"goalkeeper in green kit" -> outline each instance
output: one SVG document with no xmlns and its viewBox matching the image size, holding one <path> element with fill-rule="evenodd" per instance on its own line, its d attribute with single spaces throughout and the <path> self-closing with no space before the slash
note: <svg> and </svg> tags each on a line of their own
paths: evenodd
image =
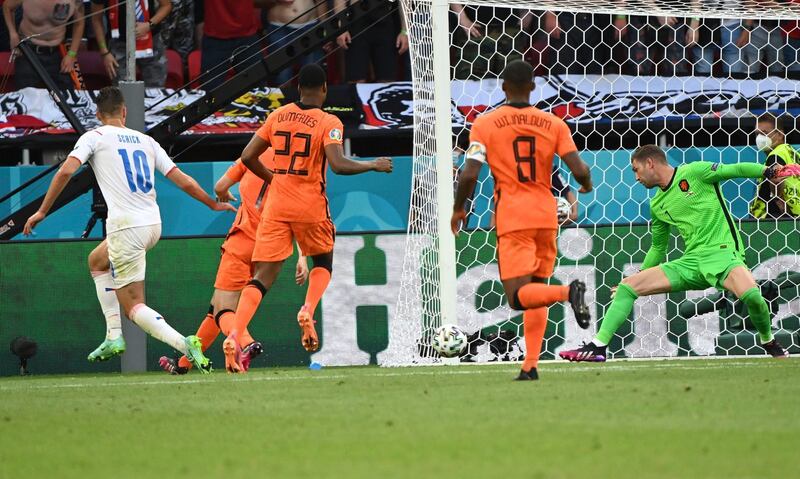
<svg viewBox="0 0 800 479">
<path fill-rule="evenodd" d="M 705 289 L 712 286 L 730 291 L 746 304 L 753 324 L 757 328 L 761 345 L 769 355 L 778 358 L 788 357 L 788 352 L 773 338 L 769 308 L 744 260 L 744 246 L 721 192 L 719 182 L 734 178 L 760 178 L 775 179 L 784 167 L 779 165 L 768 167 L 755 163 L 723 164 L 700 161 L 673 167 L 668 164 L 664 151 L 656 145 L 645 145 L 636 149 L 631 158 L 631 166 L 638 182 L 649 188 L 660 187 L 651 201 L 651 222 L 652 244 L 638 273 L 623 279 L 593 341 L 577 349 L 559 352 L 560 357 L 572 361 L 604 362 L 607 357 L 606 348 L 616 331 L 629 316 L 638 297 L 661 293 Z M 679 259 L 662 263 L 666 253 L 671 226 L 676 227 L 685 244 L 685 254 Z"/>
</svg>

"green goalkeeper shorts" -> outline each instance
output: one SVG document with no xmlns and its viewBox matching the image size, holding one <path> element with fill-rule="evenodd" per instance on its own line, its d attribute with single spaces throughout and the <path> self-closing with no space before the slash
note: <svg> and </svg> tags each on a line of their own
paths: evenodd
<svg viewBox="0 0 800 479">
<path fill-rule="evenodd" d="M 670 283 L 672 291 L 703 290 L 709 287 L 713 287 L 722 290 L 724 282 L 731 270 L 738 266 L 747 267 L 740 253 L 730 247 L 725 249 L 710 249 L 696 250 L 674 261 L 670 261 L 660 265 Z"/>
</svg>

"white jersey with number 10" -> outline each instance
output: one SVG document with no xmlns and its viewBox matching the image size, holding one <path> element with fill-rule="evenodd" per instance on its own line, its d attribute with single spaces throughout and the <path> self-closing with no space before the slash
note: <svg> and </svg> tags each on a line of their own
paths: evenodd
<svg viewBox="0 0 800 479">
<path fill-rule="evenodd" d="M 156 169 L 166 176 L 176 166 L 165 151 L 154 139 L 143 133 L 131 129 L 105 125 L 86 133 L 80 137 L 69 156 L 75 157 L 83 164 L 89 162 L 97 178 L 98 183 L 108 206 L 107 232 L 109 233 L 133 227 L 160 224 L 161 220 L 154 185 L 154 175 Z"/>
</svg>

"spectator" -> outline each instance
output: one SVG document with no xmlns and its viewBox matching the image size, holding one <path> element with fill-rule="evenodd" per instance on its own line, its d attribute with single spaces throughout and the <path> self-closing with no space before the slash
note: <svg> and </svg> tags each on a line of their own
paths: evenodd
<svg viewBox="0 0 800 479">
<path fill-rule="evenodd" d="M 499 77 L 508 62 L 521 59 L 531 46 L 532 40 L 529 32 L 534 16 L 531 12 L 521 9 L 514 9 L 505 7 L 483 6 L 475 7 L 452 4 L 451 9 L 458 17 L 458 27 L 453 33 L 453 44 L 457 46 L 457 57 L 455 61 L 455 78 L 460 79 L 492 77 Z"/>
<path fill-rule="evenodd" d="M 757 190 L 756 198 L 751 202 L 750 209 L 751 214 L 757 219 L 788 217 L 800 217 L 800 179 L 793 177 L 788 177 L 778 184 L 767 180 L 762 181 Z M 800 160 L 800 153 L 786 142 L 787 118 L 778 118 L 767 112 L 758 118 L 757 127 L 756 147 L 767 154 L 765 162 L 765 166 L 797 164 Z"/>
<path fill-rule="evenodd" d="M 4 20 L 9 33 L 9 45 L 11 49 L 16 48 L 22 38 L 31 37 L 30 44 L 44 68 L 60 89 L 69 89 L 75 87 L 71 75 L 75 68 L 75 60 L 84 30 L 84 16 L 83 3 L 79 0 L 26 0 L 6 0 L 3 5 Z M 17 55 L 15 67 L 15 83 L 18 88 L 33 87 L 44 88 L 45 84 L 41 81 L 28 60 L 22 55 Z M 67 23 L 74 21 L 70 46 L 66 53 L 61 54 L 67 33 Z M 15 11 L 22 4 L 22 18 L 18 30 L 15 21 Z"/>
<path fill-rule="evenodd" d="M 6 52 L 11 50 L 9 42 L 9 31 L 6 25 L 5 21 L 0 22 L 0 51 Z M 19 22 L 21 19 L 21 12 L 19 9 L 14 19 L 15 24 L 18 28 Z M 5 0 L 0 0 L 0 6 L 1 8 Z"/>
<path fill-rule="evenodd" d="M 781 54 L 785 39 L 780 28 L 778 20 L 744 20 L 742 24 L 743 28 L 738 44 L 743 50 L 743 58 L 746 68 L 746 73 L 750 76 L 756 76 L 765 74 L 780 75 L 784 72 Z M 762 61 L 766 68 L 766 72 L 762 74 Z"/>
<path fill-rule="evenodd" d="M 351 83 L 359 83 L 366 82 L 370 76 L 370 64 L 376 82 L 391 82 L 397 79 L 398 56 L 408 51 L 408 39 L 406 29 L 400 26 L 402 21 L 399 14 L 379 19 L 365 27 L 362 31 L 353 33 L 346 31 L 337 38 L 337 45 L 345 51 L 345 76 L 347 81 Z M 334 12 L 342 12 L 350 0 L 334 0 Z"/>
<path fill-rule="evenodd" d="M 155 0 L 139 0 L 142 7 L 142 12 L 134 26 L 136 37 L 136 64 L 141 74 L 142 80 L 147 88 L 164 88 L 167 74 L 167 61 L 164 44 L 159 32 L 162 24 L 171 12 L 172 6 L 170 0 L 164 0 L 156 7 Z M 126 47 L 126 34 L 127 30 L 125 4 L 106 0 L 91 0 L 92 25 L 108 76 L 115 85 L 127 76 Z M 109 32 L 107 36 L 101 12 L 110 7 L 105 13 Z"/>
<path fill-rule="evenodd" d="M 791 20 L 782 22 L 782 31 L 785 37 L 785 44 L 783 48 L 783 61 L 787 71 L 787 76 L 796 79 L 800 79 L 800 20 Z M 794 3 L 800 3 L 800 0 L 794 0 Z"/>
<path fill-rule="evenodd" d="M 746 76 L 747 72 L 747 66 L 744 60 L 744 48 L 747 38 L 744 34 L 744 28 L 741 20 L 733 19 L 726 19 L 722 21 L 720 33 L 721 47 L 721 63 L 723 76 L 730 76 L 736 78 L 742 78 Z"/>
<path fill-rule="evenodd" d="M 319 19 L 325 15 L 324 3 L 320 3 L 315 9 L 315 0 L 279 0 L 271 7 L 262 9 L 262 24 L 267 34 L 268 51 L 276 51 L 293 42 L 305 32 L 312 29 L 319 23 Z M 282 85 L 288 83 L 293 76 L 294 72 L 293 68 L 299 68 L 307 64 L 320 62 L 323 57 L 321 47 L 297 58 L 295 63 L 279 72 L 270 81 L 276 85 Z M 301 14 L 293 23 L 289 23 Z"/>
<path fill-rule="evenodd" d="M 623 47 L 616 52 L 615 57 L 622 66 L 623 73 L 633 75 L 660 75 L 664 76 L 685 75 L 689 72 L 682 42 L 685 38 L 684 30 L 686 26 L 674 17 L 654 17 L 617 15 L 614 19 L 614 39 Z"/>
<path fill-rule="evenodd" d="M 194 0 L 171 0 L 172 6 L 171 12 L 163 22 L 160 32 L 161 34 L 161 40 L 165 49 L 170 49 L 174 50 L 181 56 L 184 66 L 187 62 L 188 56 L 195 47 L 195 11 Z"/>
<path fill-rule="evenodd" d="M 237 72 L 262 60 L 262 55 L 257 32 L 259 28 L 259 19 L 255 7 L 269 7 L 273 0 L 197 0 L 203 4 L 203 12 L 201 49 L 202 53 L 201 68 L 204 73 L 201 88 L 211 90 L 217 87 L 225 81 L 227 69 L 215 68 L 223 65 L 232 68 Z"/>
<path fill-rule="evenodd" d="M 685 37 L 685 44 L 687 49 L 691 49 L 694 59 L 694 74 L 701 76 L 711 76 L 715 59 L 721 52 L 720 29 L 721 31 L 721 20 L 717 19 L 703 19 L 695 17 L 688 21 Z"/>
<path fill-rule="evenodd" d="M 582 74 L 602 74 L 610 61 L 610 48 L 612 37 L 611 16 L 603 14 L 561 12 L 557 14 L 549 11 L 543 15 L 544 30 L 549 36 L 549 62 L 550 74 L 561 74 L 565 73 Z"/>
</svg>

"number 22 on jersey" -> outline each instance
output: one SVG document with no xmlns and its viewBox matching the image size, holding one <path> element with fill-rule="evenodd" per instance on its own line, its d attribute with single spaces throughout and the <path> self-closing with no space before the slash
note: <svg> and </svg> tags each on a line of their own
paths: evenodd
<svg viewBox="0 0 800 479">
<path fill-rule="evenodd" d="M 287 131 L 276 131 L 273 136 L 285 138 L 284 148 L 279 149 L 275 148 L 276 164 L 280 161 L 279 156 L 291 156 L 290 162 L 287 168 L 275 168 L 274 173 L 279 174 L 285 174 L 303 176 L 308 176 L 308 169 L 303 167 L 304 159 L 310 156 L 311 141 L 312 137 L 310 134 L 300 133 L 293 134 Z M 302 147 L 298 150 L 292 151 L 292 138 L 304 141 Z"/>
</svg>

